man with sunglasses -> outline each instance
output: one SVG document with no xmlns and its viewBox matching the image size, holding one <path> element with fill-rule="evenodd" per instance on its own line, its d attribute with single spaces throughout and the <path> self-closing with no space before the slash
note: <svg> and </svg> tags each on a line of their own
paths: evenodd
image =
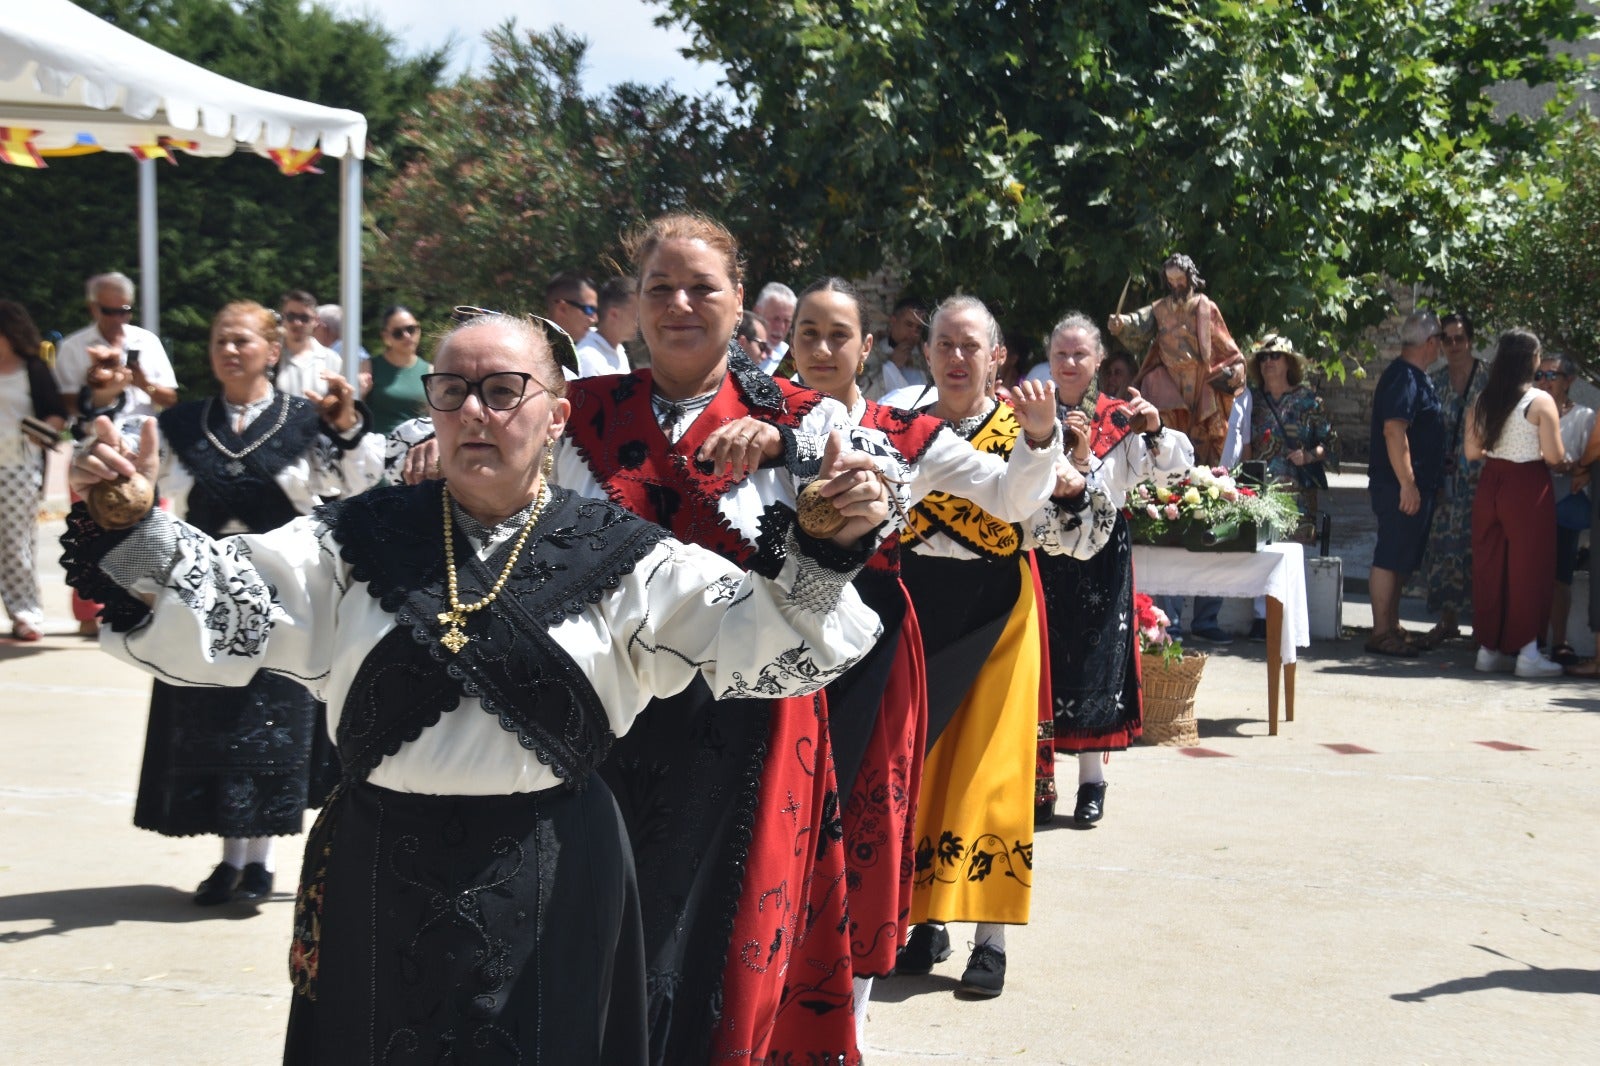
<svg viewBox="0 0 1600 1066">
<path fill-rule="evenodd" d="M 135 290 L 132 280 L 118 271 L 92 276 L 85 285 L 91 324 L 65 338 L 58 349 L 54 373 L 63 398 L 72 414 L 80 413 L 79 393 L 87 386 L 91 372 L 120 377 L 125 386 L 120 409 L 123 414 L 153 415 L 177 402 L 177 382 L 170 360 L 157 335 L 131 323 Z"/>
<path fill-rule="evenodd" d="M 599 322 L 598 294 L 591 280 L 574 272 L 564 272 L 551 278 L 545 287 L 546 316 L 566 331 L 575 344 L 581 344 Z"/>
<path fill-rule="evenodd" d="M 274 381 L 277 390 L 295 397 L 304 397 L 308 391 L 322 397 L 329 390 L 323 372 L 343 375 L 342 358 L 338 353 L 320 343 L 314 335 L 318 322 L 316 297 L 306 290 L 291 290 L 281 296 L 279 313 L 282 320 L 284 342 Z"/>
<path fill-rule="evenodd" d="M 579 377 L 586 377 L 628 373 L 633 369 L 623 343 L 638 332 L 637 283 L 630 277 L 614 277 L 600 287 L 597 304 L 598 324 L 591 332 L 577 340 L 576 349 L 579 362 Z"/>
</svg>

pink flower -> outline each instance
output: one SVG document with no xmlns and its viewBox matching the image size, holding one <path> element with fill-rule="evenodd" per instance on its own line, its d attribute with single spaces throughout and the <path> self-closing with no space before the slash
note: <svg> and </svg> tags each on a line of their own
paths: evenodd
<svg viewBox="0 0 1600 1066">
<path fill-rule="evenodd" d="M 1168 503 L 1164 509 L 1165 517 L 1169 520 L 1176 520 L 1179 516 L 1179 509 L 1176 503 Z"/>
<path fill-rule="evenodd" d="M 1152 519 L 1159 519 L 1162 515 L 1154 503 L 1150 504 L 1147 504 L 1145 509 L 1148 516 Z"/>
</svg>

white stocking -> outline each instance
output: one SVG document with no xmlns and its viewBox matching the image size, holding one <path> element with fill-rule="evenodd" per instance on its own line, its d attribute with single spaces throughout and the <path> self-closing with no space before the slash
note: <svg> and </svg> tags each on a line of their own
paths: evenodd
<svg viewBox="0 0 1600 1066">
<path fill-rule="evenodd" d="M 864 1038 L 870 994 L 874 979 L 870 977 L 854 977 L 853 982 L 853 999 L 857 1041 L 859 1047 L 864 1047 L 865 1042 Z"/>
<path fill-rule="evenodd" d="M 996 923 L 977 923 L 974 936 L 975 946 L 981 946 L 988 944 L 1004 955 L 1005 949 L 1005 925 Z"/>
<path fill-rule="evenodd" d="M 1104 783 L 1103 758 L 1104 753 L 1094 752 L 1081 752 L 1078 756 L 1078 771 L 1079 785 Z"/>
<path fill-rule="evenodd" d="M 236 869 L 242 869 L 246 862 L 247 838 L 223 838 L 223 854 L 222 861 Z"/>
<path fill-rule="evenodd" d="M 246 850 L 245 859 L 246 863 L 261 863 L 269 873 L 274 872 L 274 853 L 273 838 L 269 836 L 246 838 Z"/>
</svg>

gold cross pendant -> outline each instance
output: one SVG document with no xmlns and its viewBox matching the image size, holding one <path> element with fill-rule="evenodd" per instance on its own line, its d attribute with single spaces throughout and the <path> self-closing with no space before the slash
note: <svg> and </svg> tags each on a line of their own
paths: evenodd
<svg viewBox="0 0 1600 1066">
<path fill-rule="evenodd" d="M 440 638 L 440 642 L 452 653 L 457 653 L 471 640 L 452 622 L 452 627 Z"/>
</svg>

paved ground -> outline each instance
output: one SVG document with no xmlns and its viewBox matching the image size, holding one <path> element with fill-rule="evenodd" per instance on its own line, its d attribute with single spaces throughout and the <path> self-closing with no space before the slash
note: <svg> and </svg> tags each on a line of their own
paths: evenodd
<svg viewBox="0 0 1600 1066">
<path fill-rule="evenodd" d="M 1575 681 L 1536 683 L 1474 674 L 1466 641 L 1411 663 L 1367 657 L 1353 640 L 1320 642 L 1302 653 L 1297 721 L 1266 737 L 1262 646 L 1241 643 L 1211 659 L 1200 691 L 1201 751 L 1143 747 L 1112 759 L 1106 821 L 1091 831 L 1051 828 L 1037 842 L 1033 923 L 1011 934 L 1008 990 L 998 1001 L 965 1001 L 953 994 L 971 927 L 953 927 L 959 951 L 929 977 L 881 982 L 871 1012 L 868 1062 L 895 1065 L 953 1062 L 1060 1063 L 1477 1063 L 1594 1061 L 1600 1015 L 1600 688 Z M 45 570 L 51 636 L 39 646 L 0 645 L 0 1058 L 5 1064 L 170 1063 L 260 1066 L 277 1061 L 289 995 L 284 962 L 299 841 L 283 847 L 277 896 L 262 907 L 200 911 L 187 896 L 218 857 L 214 840 L 167 840 L 130 825 L 148 682 L 74 636 L 54 563 Z M 1361 601 L 1348 600 L 1346 625 L 1369 621 Z"/>
</svg>

